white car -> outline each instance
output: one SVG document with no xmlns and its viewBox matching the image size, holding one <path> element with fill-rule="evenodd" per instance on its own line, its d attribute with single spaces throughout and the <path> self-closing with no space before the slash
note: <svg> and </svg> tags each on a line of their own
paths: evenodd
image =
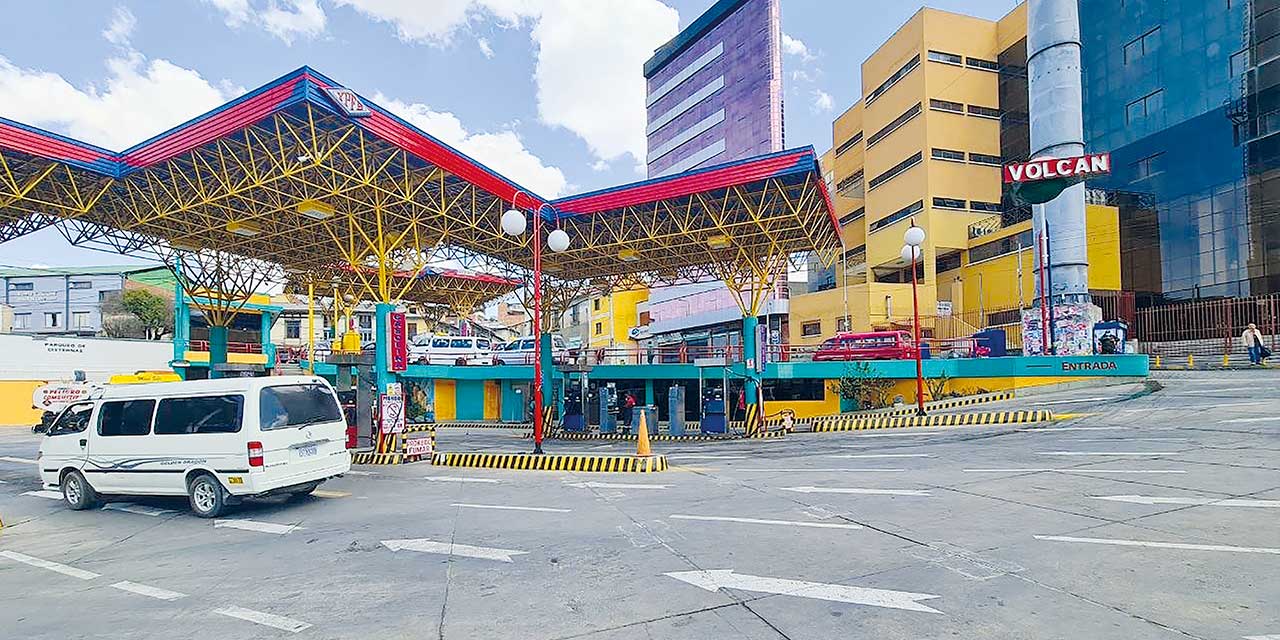
<svg viewBox="0 0 1280 640">
<path fill-rule="evenodd" d="M 76 511 L 93 507 L 105 495 L 187 496 L 197 516 L 213 518 L 243 498 L 282 494 L 307 495 L 326 480 L 350 471 L 351 457 L 345 446 L 346 424 L 336 395 L 325 379 L 308 376 L 277 376 L 108 386 L 99 398 L 72 404 L 53 422 L 38 451 L 38 469 L 44 487 L 60 490 L 68 506 Z"/>
<path fill-rule="evenodd" d="M 504 365 L 532 365 L 536 357 L 535 340 L 531 337 L 525 337 L 511 341 L 493 353 L 493 364 Z M 553 362 L 558 364 L 565 362 L 568 350 L 562 336 L 552 335 L 552 350 Z"/>
<path fill-rule="evenodd" d="M 409 353 L 409 362 L 419 364 L 452 365 L 492 365 L 491 341 L 487 338 L 459 336 L 435 336 L 417 335 L 411 343 Z"/>
</svg>

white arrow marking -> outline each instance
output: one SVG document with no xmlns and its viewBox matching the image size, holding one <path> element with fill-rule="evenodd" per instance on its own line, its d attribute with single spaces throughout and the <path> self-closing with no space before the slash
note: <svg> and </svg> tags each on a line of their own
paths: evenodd
<svg viewBox="0 0 1280 640">
<path fill-rule="evenodd" d="M 304 630 L 313 625 L 286 617 L 233 606 L 215 610 L 219 614 L 294 633 Z"/>
<path fill-rule="evenodd" d="M 170 601 L 186 597 L 186 594 L 167 590 L 143 584 L 126 581 L 120 581 L 109 586 L 121 590 L 162 600 Z"/>
<path fill-rule="evenodd" d="M 454 503 L 450 506 L 465 508 L 501 510 L 526 511 L 537 512 L 568 513 L 572 511 L 569 509 L 538 507 L 513 506 L 503 505 L 474 504 L 468 503 Z"/>
<path fill-rule="evenodd" d="M 722 589 L 735 589 L 754 592 L 810 598 L 829 601 L 940 614 L 941 612 L 917 601 L 941 597 L 936 595 L 892 590 L 868 588 L 836 584 L 820 583 L 778 578 L 738 574 L 731 570 L 705 570 L 665 573 L 665 575 L 712 592 Z"/>
<path fill-rule="evenodd" d="M 1096 496 L 1089 496 L 1096 499 L 1147 505 L 1164 504 L 1236 507 L 1280 508 L 1280 500 L 1232 499 L 1215 499 L 1166 497 L 1135 495 Z"/>
<path fill-rule="evenodd" d="M 977 473 L 1017 473 L 1048 472 L 1080 473 L 1095 474 L 1186 474 L 1185 470 L 1152 469 L 1130 470 L 1089 469 L 1078 468 L 1012 468 L 1008 469 L 962 469 L 962 472 Z"/>
<path fill-rule="evenodd" d="M 582 488 L 604 488 L 627 489 L 666 489 L 670 485 L 660 484 L 629 484 L 596 482 L 582 482 L 580 483 L 566 483 L 566 486 Z"/>
<path fill-rule="evenodd" d="M 506 562 L 513 562 L 511 556 L 528 554 L 528 552 L 516 550 L 480 547 L 446 542 L 438 542 L 426 539 L 381 540 L 382 545 L 393 551 L 405 550 L 436 554 L 453 555 Z"/>
<path fill-rule="evenodd" d="M 421 478 L 428 481 L 437 482 L 475 483 L 499 483 L 501 480 L 490 478 L 476 478 L 462 477 L 444 476 L 434 477 L 428 476 Z"/>
<path fill-rule="evenodd" d="M 672 519 L 703 521 L 733 522 L 740 523 L 790 526 L 816 528 L 849 529 L 862 529 L 862 525 L 852 524 L 775 520 L 720 516 L 711 516 L 675 514 L 668 516 Z"/>
<path fill-rule="evenodd" d="M 101 509 L 125 512 L 155 517 L 176 513 L 174 510 L 161 509 L 132 503 L 107 503 Z"/>
<path fill-rule="evenodd" d="M 41 490 L 37 491 L 32 491 L 24 492 L 22 495 L 58 500 L 62 500 L 63 498 L 62 494 L 58 491 L 46 490 Z"/>
<path fill-rule="evenodd" d="M 882 459 L 905 458 L 932 458 L 933 454 L 927 454 L 918 453 L 914 454 L 838 454 L 826 456 L 831 458 L 854 459 Z"/>
<path fill-rule="evenodd" d="M 9 462 L 23 464 L 37 464 L 36 460 L 15 457 L 5 456 L 0 456 L 0 461 L 4 461 Z"/>
<path fill-rule="evenodd" d="M 1135 456 L 1150 456 L 1173 455 L 1181 452 L 1176 451 L 1131 452 L 1108 452 L 1086 451 L 1081 452 L 1075 451 L 1051 451 L 1047 452 L 1036 452 L 1037 455 L 1064 456 L 1110 456 L 1114 457 Z"/>
<path fill-rule="evenodd" d="M 1206 551 L 1216 551 L 1280 555 L 1280 549 L 1270 548 L 1244 547 L 1221 545 L 1209 545 L 1114 539 L 1087 538 L 1063 536 L 1044 536 L 1036 535 L 1036 539 L 1043 540 L 1111 545 Z"/>
<path fill-rule="evenodd" d="M 832 487 L 800 486 L 798 487 L 785 487 L 781 490 L 803 493 L 825 493 L 844 494 L 877 495 L 920 496 L 930 496 L 929 492 L 925 490 L 887 489 Z"/>
<path fill-rule="evenodd" d="M 91 580 L 101 576 L 100 574 L 76 568 L 60 563 L 49 561 L 12 551 L 0 551 L 0 556 L 32 566 L 52 571 L 83 580 Z"/>
<path fill-rule="evenodd" d="M 231 528 L 252 531 L 278 535 L 283 535 L 300 528 L 296 525 L 285 525 L 273 523 L 256 521 L 247 519 L 231 519 L 227 520 L 214 520 L 214 528 Z"/>
</svg>

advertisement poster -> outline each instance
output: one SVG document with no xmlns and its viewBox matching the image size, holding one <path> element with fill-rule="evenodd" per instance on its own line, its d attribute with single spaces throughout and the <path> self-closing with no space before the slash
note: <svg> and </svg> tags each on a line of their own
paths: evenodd
<svg viewBox="0 0 1280 640">
<path fill-rule="evenodd" d="M 408 347 L 406 313 L 400 312 L 390 312 L 388 319 L 388 348 L 388 370 L 396 372 L 402 372 L 407 368 L 408 360 Z"/>
</svg>

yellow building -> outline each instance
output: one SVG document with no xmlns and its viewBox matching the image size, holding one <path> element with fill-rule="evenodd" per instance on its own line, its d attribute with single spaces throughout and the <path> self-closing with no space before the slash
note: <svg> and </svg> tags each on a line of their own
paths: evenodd
<svg viewBox="0 0 1280 640">
<path fill-rule="evenodd" d="M 913 222 L 927 231 L 919 269 L 919 301 L 924 331 L 942 337 L 964 334 L 985 326 L 1018 322 L 1015 310 L 1033 298 L 1029 210 L 1014 211 L 1003 205 L 1002 164 L 1027 157 L 1026 8 L 1024 3 L 996 22 L 928 8 L 920 10 L 861 64 L 862 98 L 833 121 L 832 149 L 820 158 L 841 226 L 844 254 L 834 267 L 834 278 L 822 279 L 821 290 L 790 298 L 792 343 L 815 344 L 843 329 L 858 331 L 909 326 L 912 313 L 911 268 L 900 258 L 904 232 Z M 1115 208 L 1088 206 L 1092 290 L 1120 289 L 1118 215 Z M 1018 279 L 1016 254 L 1023 258 L 1022 280 Z M 977 318 L 977 311 L 1006 314 Z"/>
<path fill-rule="evenodd" d="M 647 324 L 647 308 L 649 293 L 647 289 L 617 291 L 607 295 L 592 297 L 589 302 L 589 312 L 588 343 L 591 348 L 621 349 L 637 347 L 637 339 L 631 335 L 632 328 Z"/>
</svg>

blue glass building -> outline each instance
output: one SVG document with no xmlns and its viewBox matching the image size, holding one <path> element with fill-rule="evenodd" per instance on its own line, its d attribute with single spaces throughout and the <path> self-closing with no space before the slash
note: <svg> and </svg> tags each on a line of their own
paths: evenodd
<svg viewBox="0 0 1280 640">
<path fill-rule="evenodd" d="M 1112 152 L 1112 175 L 1089 182 L 1090 188 L 1104 190 L 1107 201 L 1121 207 L 1121 245 L 1124 288 L 1139 293 L 1139 307 L 1171 300 L 1280 293 L 1280 173 L 1276 172 L 1280 125 L 1277 95 L 1280 79 L 1280 0 L 1080 0 L 1084 83 L 1084 130 L 1088 152 Z"/>
</svg>

